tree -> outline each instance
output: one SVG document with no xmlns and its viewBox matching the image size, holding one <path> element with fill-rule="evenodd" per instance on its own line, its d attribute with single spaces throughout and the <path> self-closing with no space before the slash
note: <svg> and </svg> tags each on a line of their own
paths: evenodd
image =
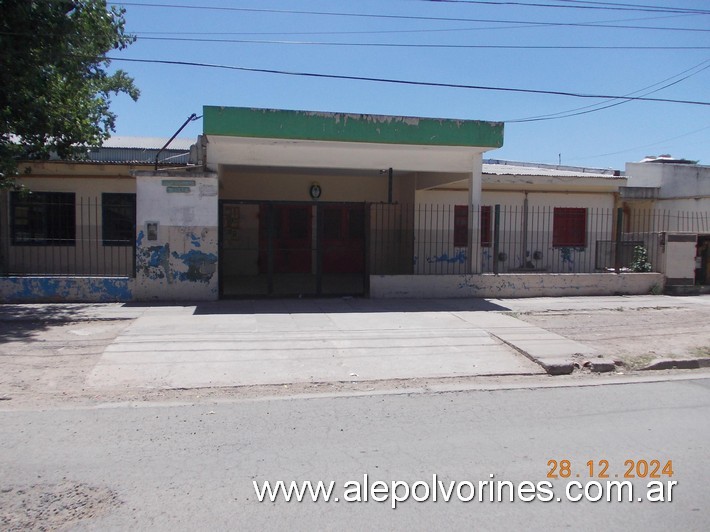
<svg viewBox="0 0 710 532">
<path fill-rule="evenodd" d="M 115 115 L 110 110 L 111 94 L 126 93 L 135 101 L 140 95 L 131 78 L 123 71 L 107 72 L 110 62 L 104 57 L 108 51 L 127 48 L 136 38 L 125 33 L 124 9 L 108 8 L 105 0 L 0 0 L 0 125 L 0 187 L 11 185 L 17 173 L 17 160 L 22 159 L 46 159 L 53 151 L 63 158 L 73 154 L 77 147 L 99 146 L 115 129 Z"/>
</svg>

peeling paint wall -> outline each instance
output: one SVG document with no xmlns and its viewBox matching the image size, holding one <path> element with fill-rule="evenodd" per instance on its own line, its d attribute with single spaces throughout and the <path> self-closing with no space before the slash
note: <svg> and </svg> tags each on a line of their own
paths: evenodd
<svg viewBox="0 0 710 532">
<path fill-rule="evenodd" d="M 654 289 L 663 289 L 664 278 L 661 273 L 630 273 L 626 274 L 544 274 L 458 275 L 420 275 L 370 276 L 370 298 L 448 298 L 481 297 L 501 298 L 586 296 L 648 294 Z"/>
<path fill-rule="evenodd" d="M 192 175 L 145 172 L 137 174 L 136 285 L 135 300 L 152 301 L 207 300 L 218 300 L 218 184 L 216 175 L 208 174 Z"/>
<path fill-rule="evenodd" d="M 28 303 L 51 302 L 60 302 L 64 303 L 73 302 L 127 302 L 133 299 L 134 280 L 129 278 L 85 277 L 6 277 L 0 279 L 0 302 L 6 303 L 17 302 Z"/>
</svg>

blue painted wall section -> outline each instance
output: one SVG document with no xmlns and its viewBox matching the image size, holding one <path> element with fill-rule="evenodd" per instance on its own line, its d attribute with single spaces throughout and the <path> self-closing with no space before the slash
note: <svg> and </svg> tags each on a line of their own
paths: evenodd
<svg viewBox="0 0 710 532">
<path fill-rule="evenodd" d="M 458 250 L 454 255 L 450 257 L 448 253 L 444 253 L 438 256 L 433 256 L 427 257 L 427 262 L 431 264 L 432 263 L 440 263 L 442 262 L 452 264 L 465 264 L 467 259 L 465 250 Z"/>
<path fill-rule="evenodd" d="M 216 270 L 217 259 L 217 255 L 212 253 L 205 253 L 201 251 L 192 249 L 186 253 L 180 254 L 174 251 L 171 255 L 187 267 L 187 272 L 178 271 L 174 272 L 175 278 L 180 281 L 197 282 L 209 283 Z M 199 241 L 196 246 L 199 247 Z"/>
<path fill-rule="evenodd" d="M 168 283 L 179 282 L 210 283 L 216 271 L 218 257 L 213 253 L 206 253 L 198 249 L 191 249 L 185 253 L 171 252 L 170 244 L 140 247 L 143 240 L 143 232 L 141 231 L 137 238 L 138 247 L 136 268 L 147 278 L 152 281 L 164 280 Z M 202 244 L 200 237 L 191 232 L 186 239 L 193 248 L 200 248 Z"/>
<path fill-rule="evenodd" d="M 0 279 L 0 299 L 4 302 L 126 302 L 133 300 L 133 279 L 127 278 L 59 277 L 9 277 Z"/>
</svg>

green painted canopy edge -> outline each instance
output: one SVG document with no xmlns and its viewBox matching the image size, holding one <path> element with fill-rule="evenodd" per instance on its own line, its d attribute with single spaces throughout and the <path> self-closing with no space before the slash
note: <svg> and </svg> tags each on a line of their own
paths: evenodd
<svg viewBox="0 0 710 532">
<path fill-rule="evenodd" d="M 503 123 L 472 120 L 441 119 L 355 114 L 208 106 L 204 106 L 203 130 L 206 135 L 304 140 L 447 146 L 498 148 L 503 145 Z"/>
</svg>

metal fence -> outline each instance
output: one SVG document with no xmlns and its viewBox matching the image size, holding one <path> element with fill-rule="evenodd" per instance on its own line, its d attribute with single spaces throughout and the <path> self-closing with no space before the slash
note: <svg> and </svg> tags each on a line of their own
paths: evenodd
<svg viewBox="0 0 710 532">
<path fill-rule="evenodd" d="M 667 231 L 710 232 L 710 215 L 703 213 L 676 212 L 655 210 L 625 212 L 621 209 L 565 208 L 530 206 L 464 206 L 425 204 L 410 205 L 372 204 L 370 218 L 370 273 L 383 275 L 410 274 L 454 274 L 522 272 L 575 273 L 638 271 L 659 271 L 662 233 Z"/>
<path fill-rule="evenodd" d="M 135 194 L 104 194 L 94 198 L 78 197 L 73 193 L 41 193 L 23 194 L 12 192 L 3 204 L 2 221 L 0 228 L 0 273 L 6 275 L 105 276 L 135 276 Z"/>
</svg>

